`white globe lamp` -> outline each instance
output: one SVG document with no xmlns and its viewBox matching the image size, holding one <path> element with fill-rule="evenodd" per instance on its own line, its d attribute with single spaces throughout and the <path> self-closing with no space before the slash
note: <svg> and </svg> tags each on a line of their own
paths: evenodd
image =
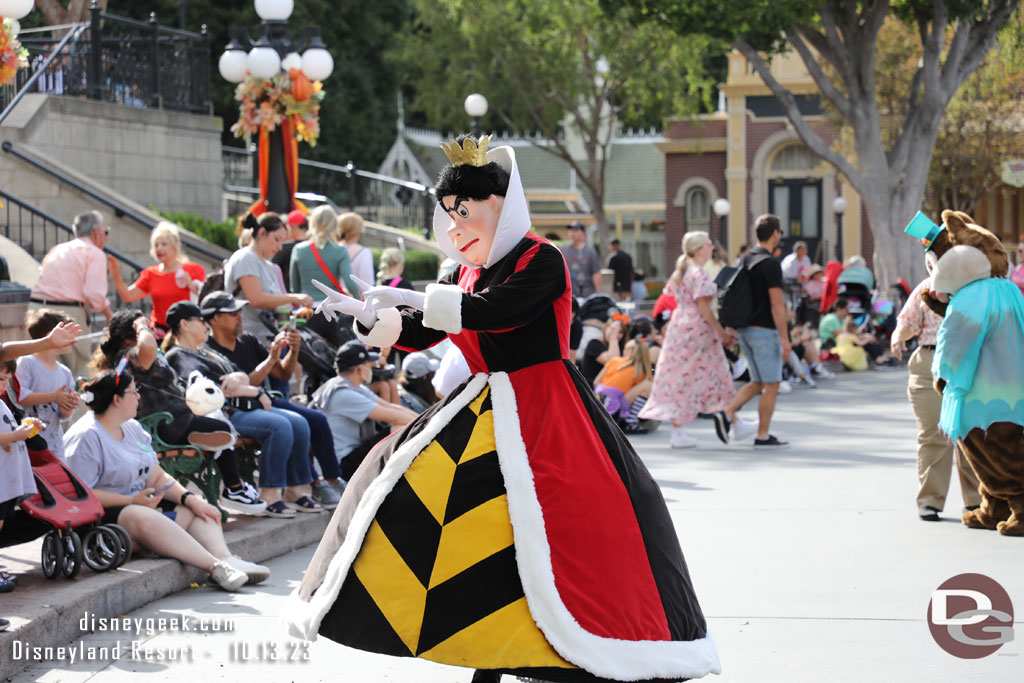
<svg viewBox="0 0 1024 683">
<path fill-rule="evenodd" d="M 16 20 L 24 17 L 31 12 L 34 6 L 34 0 L 0 0 L 0 16 Z"/>
<path fill-rule="evenodd" d="M 303 73 L 312 81 L 322 81 L 328 78 L 333 70 L 334 64 L 333 59 L 329 52 L 323 47 L 311 47 L 304 52 L 301 57 L 302 67 Z"/>
<path fill-rule="evenodd" d="M 486 115 L 488 108 L 488 102 L 485 96 L 478 93 L 474 93 L 466 97 L 464 104 L 464 108 L 466 112 L 470 117 L 477 118 Z"/>
<path fill-rule="evenodd" d="M 292 69 L 302 70 L 302 57 L 296 52 L 289 52 L 281 63 L 281 70 L 287 73 Z"/>
<path fill-rule="evenodd" d="M 255 9 L 260 18 L 265 21 L 286 21 L 290 16 L 293 10 L 294 4 L 293 0 L 255 0 Z"/>
<path fill-rule="evenodd" d="M 218 66 L 221 76 L 227 81 L 233 83 L 238 83 L 245 79 L 248 72 L 248 55 L 244 50 L 238 49 L 227 49 L 220 57 L 218 61 Z"/>
<path fill-rule="evenodd" d="M 264 36 L 249 52 L 247 58 L 247 65 L 249 73 L 254 77 L 262 79 L 269 79 L 279 74 L 281 67 L 281 60 L 279 55 Z"/>
</svg>

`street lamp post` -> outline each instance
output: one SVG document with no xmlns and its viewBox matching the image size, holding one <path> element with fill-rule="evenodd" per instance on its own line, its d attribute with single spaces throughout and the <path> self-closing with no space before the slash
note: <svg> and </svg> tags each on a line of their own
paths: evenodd
<svg viewBox="0 0 1024 683">
<path fill-rule="evenodd" d="M 479 140 L 480 135 L 480 119 L 488 112 L 488 101 L 482 94 L 474 93 L 466 97 L 464 104 L 465 113 L 473 119 L 473 136 Z"/>
<path fill-rule="evenodd" d="M 0 17 L 5 17 L 9 19 L 18 20 L 24 17 L 30 13 L 34 6 L 34 0 L 0 0 Z"/>
<path fill-rule="evenodd" d="M 267 80 L 291 69 L 299 70 L 311 81 L 322 81 L 329 77 L 334 68 L 333 59 L 322 40 L 319 26 L 303 27 L 298 41 L 292 41 L 287 22 L 294 7 L 294 0 L 255 0 L 255 9 L 261 20 L 258 40 L 253 42 L 244 29 L 230 28 L 231 40 L 219 58 L 218 67 L 223 79 L 237 84 L 249 76 Z M 292 209 L 293 197 L 289 185 L 285 161 L 285 143 L 281 125 L 268 133 L 267 149 L 260 151 L 267 155 L 267 180 L 264 198 L 267 210 L 279 213 L 287 213 Z M 254 163 L 255 175 L 259 177 L 259 162 Z"/>
<path fill-rule="evenodd" d="M 728 234 L 726 221 L 731 208 L 730 203 L 726 198 L 717 198 L 713 204 L 713 211 L 719 218 L 719 239 L 727 256 L 729 247 L 728 240 Z"/>
<path fill-rule="evenodd" d="M 837 234 L 836 237 L 836 256 L 839 261 L 843 261 L 843 234 L 842 217 L 848 207 L 848 202 L 843 196 L 838 196 L 832 201 L 832 206 L 835 216 Z"/>
</svg>

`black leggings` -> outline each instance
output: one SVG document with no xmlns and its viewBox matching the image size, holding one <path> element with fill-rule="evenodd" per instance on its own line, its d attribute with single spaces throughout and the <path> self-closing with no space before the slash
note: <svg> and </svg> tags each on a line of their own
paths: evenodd
<svg viewBox="0 0 1024 683">
<path fill-rule="evenodd" d="M 195 433 L 204 434 L 220 432 L 232 433 L 232 426 L 225 421 L 204 416 L 200 416 L 187 412 L 176 415 L 173 421 L 169 423 L 163 423 L 158 427 L 157 432 L 161 439 L 168 443 L 182 445 L 189 443 L 188 436 Z M 232 488 L 236 488 L 242 484 L 237 462 L 237 457 L 233 450 L 225 450 L 215 461 L 225 486 Z"/>
<path fill-rule="evenodd" d="M 340 462 L 341 477 L 348 481 L 363 461 L 371 449 L 380 441 L 388 436 L 391 432 L 390 428 L 383 428 L 378 431 L 372 436 L 365 440 L 342 458 Z"/>
</svg>

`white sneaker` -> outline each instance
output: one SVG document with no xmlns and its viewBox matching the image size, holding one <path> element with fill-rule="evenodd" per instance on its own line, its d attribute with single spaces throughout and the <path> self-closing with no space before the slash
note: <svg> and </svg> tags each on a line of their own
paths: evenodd
<svg viewBox="0 0 1024 683">
<path fill-rule="evenodd" d="M 740 357 L 733 365 L 732 374 L 732 378 L 735 380 L 740 378 L 748 368 L 748 364 L 744 357 Z"/>
<path fill-rule="evenodd" d="M 740 440 L 751 437 L 757 433 L 759 426 L 759 422 L 755 421 L 747 420 L 737 415 L 737 419 L 731 425 L 733 440 Z"/>
<path fill-rule="evenodd" d="M 698 446 L 698 439 L 688 434 L 681 428 L 673 428 L 671 435 L 670 444 L 672 448 L 692 448 Z"/>
<path fill-rule="evenodd" d="M 248 578 L 246 573 L 232 566 L 225 561 L 218 560 L 214 565 L 210 575 L 211 579 L 220 585 L 223 590 L 230 592 L 234 592 L 247 582 Z"/>
<path fill-rule="evenodd" d="M 247 576 L 247 584 L 250 585 L 260 583 L 269 579 L 271 572 L 269 568 L 265 566 L 246 561 L 236 556 L 231 556 L 222 561 L 226 564 L 237 570 L 244 572 Z"/>
<path fill-rule="evenodd" d="M 779 393 L 789 393 L 792 391 L 792 387 L 789 381 L 784 380 L 779 383 L 779 387 L 778 389 Z"/>
</svg>

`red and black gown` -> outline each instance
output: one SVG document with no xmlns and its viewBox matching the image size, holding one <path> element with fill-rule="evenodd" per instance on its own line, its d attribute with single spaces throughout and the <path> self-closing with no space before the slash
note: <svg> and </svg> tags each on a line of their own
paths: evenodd
<svg viewBox="0 0 1024 683">
<path fill-rule="evenodd" d="M 397 347 L 420 351 L 450 336 L 476 374 L 442 401 L 374 448 L 353 477 L 287 615 L 293 634 L 314 638 L 317 633 L 351 647 L 390 655 L 419 657 L 449 664 L 558 681 L 681 680 L 719 672 L 718 655 L 695 594 L 670 516 L 658 485 L 568 358 L 571 287 L 564 259 L 557 248 L 531 232 L 490 269 L 458 268 L 440 284 L 428 286 L 425 311 L 403 310 Z"/>
</svg>

